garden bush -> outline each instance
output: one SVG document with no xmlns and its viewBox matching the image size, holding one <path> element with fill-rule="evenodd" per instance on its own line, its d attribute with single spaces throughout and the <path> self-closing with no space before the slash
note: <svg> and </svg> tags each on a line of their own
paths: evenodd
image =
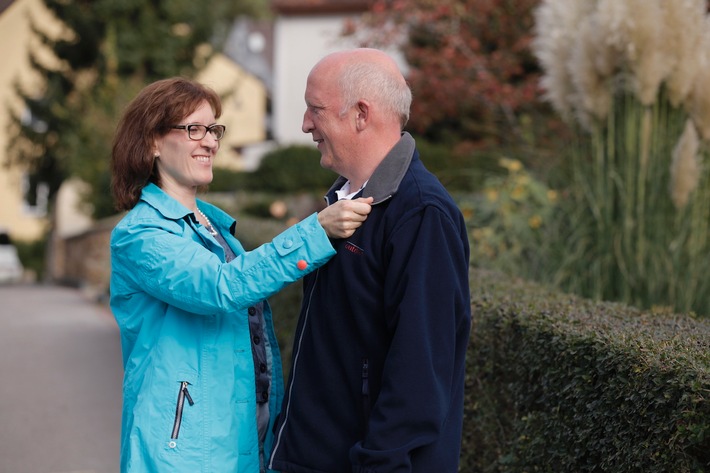
<svg viewBox="0 0 710 473">
<path fill-rule="evenodd" d="M 314 192 L 320 195 L 324 194 L 335 180 L 337 175 L 331 171 L 320 167 L 320 152 L 313 146 L 293 145 L 272 150 L 264 156 L 257 170 L 250 174 L 247 184 L 250 189 L 280 193 L 309 192 Z"/>
<path fill-rule="evenodd" d="M 460 472 L 702 472 L 710 469 L 710 322 L 664 310 L 641 311 L 618 303 L 595 302 L 489 272 L 473 271 L 471 280 L 474 321 L 467 363 L 465 422 Z"/>
<path fill-rule="evenodd" d="M 249 173 L 242 172 L 215 166 L 213 168 L 213 179 L 209 186 L 209 193 L 215 193 L 236 192 L 246 190 L 249 180 Z"/>
</svg>

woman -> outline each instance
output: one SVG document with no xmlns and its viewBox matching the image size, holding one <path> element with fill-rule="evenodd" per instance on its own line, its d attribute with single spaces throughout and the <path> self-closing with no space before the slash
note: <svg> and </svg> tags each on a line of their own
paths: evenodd
<svg viewBox="0 0 710 473">
<path fill-rule="evenodd" d="M 198 192 L 212 181 L 212 164 L 226 128 L 216 123 L 221 113 L 220 101 L 215 92 L 195 82 L 177 77 L 156 82 L 143 89 L 127 108 L 117 128 L 112 151 L 113 193 L 118 210 L 130 210 L 111 233 L 111 307 L 121 332 L 124 368 L 121 468 L 122 472 L 264 472 L 264 455 L 270 451 L 272 427 L 283 396 L 282 370 L 267 297 L 325 263 L 335 253 L 328 239 L 349 237 L 370 211 L 369 201 L 361 201 L 313 214 L 255 250 L 247 253 L 233 234 L 236 222 L 220 209 L 196 198 Z"/>
</svg>

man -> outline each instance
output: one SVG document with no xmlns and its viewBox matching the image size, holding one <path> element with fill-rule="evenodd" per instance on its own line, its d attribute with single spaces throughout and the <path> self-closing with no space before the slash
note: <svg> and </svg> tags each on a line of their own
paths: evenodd
<svg viewBox="0 0 710 473">
<path fill-rule="evenodd" d="M 307 83 L 302 131 L 311 134 L 321 153 L 321 165 L 341 175 L 326 196 L 327 203 L 361 196 L 374 198 L 369 219 L 349 238 L 333 242 L 337 253 L 329 263 L 304 279 L 304 299 L 295 339 L 291 370 L 269 467 L 283 472 L 304 473 L 382 472 L 453 473 L 457 471 L 463 415 L 464 360 L 470 329 L 470 307 L 468 277 L 469 246 L 462 214 L 438 180 L 423 167 L 411 135 L 401 132 L 408 119 L 412 94 L 395 63 L 388 55 L 374 49 L 358 49 L 326 55 L 311 71 Z"/>
</svg>

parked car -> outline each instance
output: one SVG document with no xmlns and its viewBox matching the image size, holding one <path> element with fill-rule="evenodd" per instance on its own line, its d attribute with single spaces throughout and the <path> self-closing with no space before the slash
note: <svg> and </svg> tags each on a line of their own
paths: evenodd
<svg viewBox="0 0 710 473">
<path fill-rule="evenodd" d="M 7 231 L 0 229 L 0 283 L 13 283 L 20 282 L 23 276 L 24 270 L 23 266 L 19 258 L 17 250 L 13 244 Z"/>
</svg>

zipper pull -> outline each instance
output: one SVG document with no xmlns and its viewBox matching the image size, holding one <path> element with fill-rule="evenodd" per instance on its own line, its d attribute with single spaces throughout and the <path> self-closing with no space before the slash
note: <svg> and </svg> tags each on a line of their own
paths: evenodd
<svg viewBox="0 0 710 473">
<path fill-rule="evenodd" d="M 190 406 L 194 405 L 194 402 L 190 395 L 188 390 L 187 387 L 189 383 L 187 381 L 183 381 L 182 384 L 182 388 L 181 388 L 184 394 L 187 399 Z"/>
<path fill-rule="evenodd" d="M 369 395 L 369 360 L 365 358 L 362 361 L 362 395 Z"/>
</svg>

